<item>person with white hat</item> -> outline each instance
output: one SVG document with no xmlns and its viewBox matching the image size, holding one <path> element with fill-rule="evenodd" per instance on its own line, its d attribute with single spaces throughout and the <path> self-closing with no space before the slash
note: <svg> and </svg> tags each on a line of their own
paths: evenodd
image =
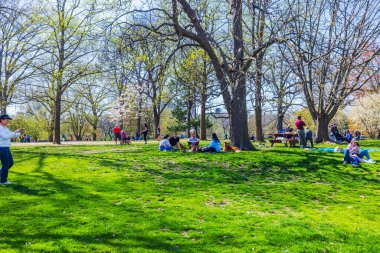
<svg viewBox="0 0 380 253">
<path fill-rule="evenodd" d="M 8 173 L 9 169 L 13 166 L 14 162 L 10 151 L 11 139 L 12 138 L 20 137 L 24 130 L 25 129 L 18 129 L 14 132 L 10 131 L 7 127 L 7 124 L 8 126 L 10 120 L 13 120 L 6 114 L 2 114 L 4 115 L 0 115 L 0 159 L 2 164 L 1 173 L 1 179 L 0 184 L 6 184 L 4 185 L 12 184 L 7 180 L 8 178 Z"/>
</svg>

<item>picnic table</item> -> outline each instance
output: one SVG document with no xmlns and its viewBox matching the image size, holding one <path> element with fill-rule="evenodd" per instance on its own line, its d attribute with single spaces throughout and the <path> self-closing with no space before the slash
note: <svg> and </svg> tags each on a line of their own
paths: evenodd
<svg viewBox="0 0 380 253">
<path fill-rule="evenodd" d="M 270 139 L 271 147 L 273 147 L 274 143 L 284 143 L 285 146 L 288 147 L 288 142 L 290 147 L 295 147 L 298 142 L 300 142 L 295 138 L 299 136 L 298 135 L 297 133 L 293 133 L 287 132 L 289 133 L 275 133 L 271 134 L 271 135 L 273 139 L 271 141 Z"/>
</svg>

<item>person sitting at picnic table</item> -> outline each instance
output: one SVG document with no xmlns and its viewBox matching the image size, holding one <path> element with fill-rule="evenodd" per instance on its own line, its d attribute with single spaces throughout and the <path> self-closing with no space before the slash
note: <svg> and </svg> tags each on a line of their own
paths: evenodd
<svg viewBox="0 0 380 253">
<path fill-rule="evenodd" d="M 313 134 L 311 130 L 307 127 L 306 126 L 305 136 L 306 144 L 307 146 L 307 142 L 310 141 L 310 147 L 313 148 L 314 148 L 313 141 Z"/>
<path fill-rule="evenodd" d="M 358 140 L 354 139 L 353 139 L 348 146 L 347 149 L 344 150 L 344 159 L 343 164 L 352 163 L 353 167 L 358 167 L 360 162 L 363 162 L 363 158 L 366 157 L 368 162 L 374 163 L 374 160 L 371 159 L 369 154 L 368 150 L 361 150 L 360 152 L 360 146 Z"/>
<path fill-rule="evenodd" d="M 293 131 L 293 127 L 292 129 L 290 125 L 288 125 L 288 127 L 284 130 L 288 133 L 294 132 Z"/>
<path fill-rule="evenodd" d="M 216 134 L 217 133 L 212 133 L 212 139 L 209 145 L 209 146 L 203 148 L 199 148 L 197 151 L 201 153 L 209 152 L 211 153 L 220 152 L 220 142 Z"/>
<path fill-rule="evenodd" d="M 160 143 L 159 150 L 162 151 L 169 151 L 174 150 L 172 146 L 170 144 L 169 139 L 168 141 L 169 135 L 165 135 L 163 138 L 163 139 Z"/>
<path fill-rule="evenodd" d="M 175 148 L 173 149 L 178 149 L 179 145 L 180 139 L 177 134 L 177 132 L 175 132 L 173 136 L 169 138 L 169 140 L 171 147 Z"/>
<path fill-rule="evenodd" d="M 195 130 L 191 130 L 190 133 L 191 137 L 188 139 L 188 143 L 190 148 L 198 148 L 199 143 L 199 139 L 196 137 L 196 133 Z"/>
<path fill-rule="evenodd" d="M 300 140 L 300 147 L 302 148 L 306 148 L 306 141 L 304 127 L 307 125 L 302 121 L 302 117 L 300 116 L 298 116 L 296 121 L 295 124 Z"/>
</svg>

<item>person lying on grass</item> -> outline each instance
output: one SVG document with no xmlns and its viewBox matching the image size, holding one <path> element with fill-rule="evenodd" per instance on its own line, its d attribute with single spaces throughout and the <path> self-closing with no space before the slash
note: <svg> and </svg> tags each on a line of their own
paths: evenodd
<svg viewBox="0 0 380 253">
<path fill-rule="evenodd" d="M 199 148 L 195 151 L 202 153 L 209 152 L 209 153 L 213 153 L 220 152 L 220 142 L 216 134 L 217 133 L 212 133 L 212 139 L 209 145 L 209 146 L 203 148 Z"/>
<path fill-rule="evenodd" d="M 160 143 L 159 150 L 162 151 L 170 151 L 174 150 L 172 146 L 170 144 L 169 139 L 168 141 L 169 135 L 165 135 L 163 138 L 163 139 Z"/>
<path fill-rule="evenodd" d="M 368 162 L 374 163 L 374 160 L 371 159 L 369 154 L 368 151 L 369 150 L 364 150 L 360 151 L 360 146 L 358 140 L 355 139 L 351 141 L 346 150 L 344 152 L 344 164 L 351 163 L 352 163 L 353 167 L 359 167 L 359 163 L 362 162 L 364 162 L 363 157 L 366 157 Z"/>
</svg>

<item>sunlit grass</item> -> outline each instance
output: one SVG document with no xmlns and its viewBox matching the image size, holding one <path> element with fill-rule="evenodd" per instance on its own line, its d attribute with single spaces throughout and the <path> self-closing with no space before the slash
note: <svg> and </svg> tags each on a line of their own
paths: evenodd
<svg viewBox="0 0 380 253">
<path fill-rule="evenodd" d="M 0 252 L 380 252 L 379 237 L 379 175 L 380 169 L 378 164 L 365 164 L 358 169 L 342 164 L 342 154 L 317 152 L 286 148 L 278 144 L 272 149 L 264 148 L 257 152 L 248 152 L 221 154 L 195 154 L 175 152 L 159 152 L 155 141 L 147 145 L 111 146 L 16 147 L 12 149 L 16 165 L 11 169 L 9 179 L 14 184 L 0 187 Z M 380 148 L 380 141 L 363 142 L 362 146 Z M 380 161 L 380 153 L 372 153 L 373 158 Z"/>
</svg>

